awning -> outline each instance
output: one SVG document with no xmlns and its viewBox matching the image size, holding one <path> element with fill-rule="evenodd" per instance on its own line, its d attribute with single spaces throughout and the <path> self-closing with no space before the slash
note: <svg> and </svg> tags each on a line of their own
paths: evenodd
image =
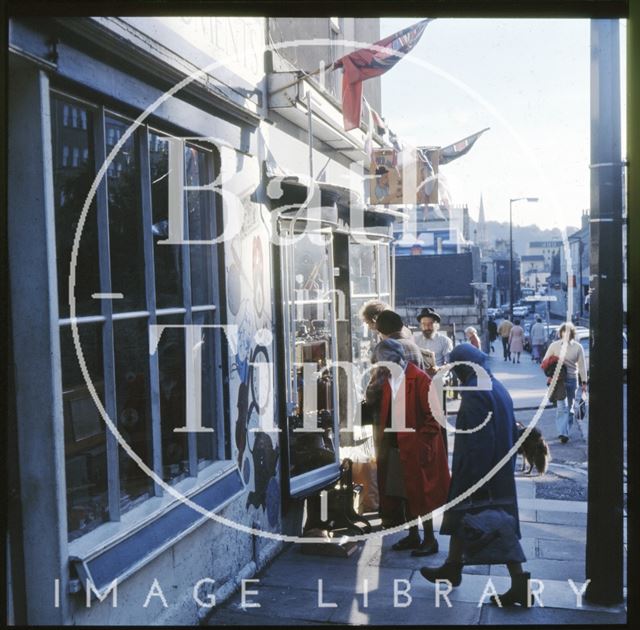
<svg viewBox="0 0 640 630">
<path fill-rule="evenodd" d="M 339 219 L 348 227 L 351 221 L 351 211 L 356 210 L 364 213 L 364 227 L 386 226 L 395 220 L 403 219 L 408 215 L 400 209 L 377 205 L 366 204 L 359 192 L 348 187 L 332 183 L 316 181 L 321 197 L 320 202 L 323 210 L 322 214 L 324 220 L 326 214 L 330 214 L 327 220 L 332 223 Z M 284 206 L 282 213 L 284 219 L 288 215 L 295 215 L 297 208 L 288 207 L 304 203 L 308 195 L 309 180 L 295 175 L 284 174 L 281 168 L 265 161 L 265 171 L 267 179 L 267 186 L 277 187 L 271 190 L 269 196 L 272 200 L 272 207 L 275 211 Z M 281 189 L 282 195 L 278 198 L 277 186 Z"/>
</svg>

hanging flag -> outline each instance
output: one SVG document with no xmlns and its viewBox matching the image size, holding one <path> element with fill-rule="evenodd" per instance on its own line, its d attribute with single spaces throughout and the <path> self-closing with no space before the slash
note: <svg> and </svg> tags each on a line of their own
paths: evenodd
<svg viewBox="0 0 640 630">
<path fill-rule="evenodd" d="M 371 112 L 376 132 L 381 136 L 385 135 L 387 131 L 387 127 L 386 123 L 379 113 L 372 108 Z"/>
<path fill-rule="evenodd" d="M 417 156 L 420 163 L 420 180 L 418 184 L 418 194 L 417 198 L 419 204 L 436 204 L 438 201 L 438 191 L 437 182 L 438 178 L 439 154 L 439 149 L 432 147 L 417 147 Z"/>
<path fill-rule="evenodd" d="M 441 165 L 446 164 L 464 155 L 469 151 L 480 136 L 490 128 L 486 128 L 478 132 L 440 150 L 439 164 Z"/>
<path fill-rule="evenodd" d="M 373 114 L 373 110 L 366 99 L 364 99 L 365 104 L 368 111 L 368 129 L 364 144 L 365 153 L 367 154 L 369 167 L 373 162 L 373 129 L 374 125 Z"/>
<path fill-rule="evenodd" d="M 360 126 L 362 96 L 362 81 L 381 75 L 391 68 L 406 54 L 412 50 L 419 40 L 427 25 L 432 19 L 428 18 L 372 44 L 387 49 L 383 51 L 370 48 L 364 48 L 353 52 L 339 59 L 333 64 L 333 69 L 343 67 L 342 92 L 342 102 L 345 132 Z"/>
<path fill-rule="evenodd" d="M 400 141 L 398 137 L 393 130 L 389 129 L 389 141 L 393 147 L 396 151 L 401 152 L 403 148 L 403 144 Z"/>
</svg>

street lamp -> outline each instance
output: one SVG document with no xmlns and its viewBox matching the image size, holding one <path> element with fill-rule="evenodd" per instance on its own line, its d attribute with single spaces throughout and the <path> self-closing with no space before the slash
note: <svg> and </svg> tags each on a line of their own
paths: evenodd
<svg viewBox="0 0 640 630">
<path fill-rule="evenodd" d="M 528 202 L 538 202 L 539 198 L 537 197 L 520 197 L 518 198 L 511 198 L 510 201 L 509 227 L 510 245 L 509 270 L 510 307 L 510 320 L 513 321 L 513 306 L 514 298 L 513 275 L 513 237 L 512 208 L 512 204 L 518 201 L 525 200 Z"/>
</svg>

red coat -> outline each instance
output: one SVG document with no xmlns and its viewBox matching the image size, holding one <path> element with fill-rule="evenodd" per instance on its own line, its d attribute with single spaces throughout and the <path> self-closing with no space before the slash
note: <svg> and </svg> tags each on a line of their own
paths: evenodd
<svg viewBox="0 0 640 630">
<path fill-rule="evenodd" d="M 396 433 L 404 475 L 404 485 L 410 512 L 412 517 L 424 515 L 441 506 L 447 501 L 450 479 L 449 467 L 440 424 L 435 419 L 432 415 L 428 401 L 428 395 L 431 379 L 427 374 L 409 362 L 405 371 L 405 394 L 406 400 L 405 415 L 405 427 L 416 430 Z M 383 429 L 391 425 L 390 413 L 391 403 L 391 386 L 387 380 L 383 386 L 380 408 L 380 423 L 378 427 L 378 444 L 382 443 Z M 395 503 L 384 496 L 384 474 L 378 474 L 381 505 Z"/>
</svg>

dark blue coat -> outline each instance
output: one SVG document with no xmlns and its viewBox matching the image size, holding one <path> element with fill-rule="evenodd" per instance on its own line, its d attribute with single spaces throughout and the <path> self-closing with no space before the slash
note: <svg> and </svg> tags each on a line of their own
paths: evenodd
<svg viewBox="0 0 640 630">
<path fill-rule="evenodd" d="M 457 497 L 483 477 L 508 453 L 517 439 L 517 434 L 512 399 L 505 387 L 492 375 L 486 364 L 488 356 L 470 344 L 465 342 L 455 347 L 450 356 L 450 361 L 467 361 L 481 365 L 490 376 L 492 389 L 487 391 L 462 391 L 460 408 L 456 419 L 456 429 L 471 429 L 483 423 L 489 412 L 493 412 L 491 420 L 479 431 L 468 434 L 455 433 L 449 501 Z M 517 454 L 514 454 L 474 496 L 480 499 L 490 498 L 500 500 L 500 507 L 515 517 L 520 538 L 518 509 L 514 473 Z M 445 513 L 440 533 L 454 534 L 465 511 L 455 507 Z M 477 385 L 477 375 L 468 373 L 462 375 L 465 386 Z M 455 370 L 459 374 L 464 370 Z"/>
</svg>

